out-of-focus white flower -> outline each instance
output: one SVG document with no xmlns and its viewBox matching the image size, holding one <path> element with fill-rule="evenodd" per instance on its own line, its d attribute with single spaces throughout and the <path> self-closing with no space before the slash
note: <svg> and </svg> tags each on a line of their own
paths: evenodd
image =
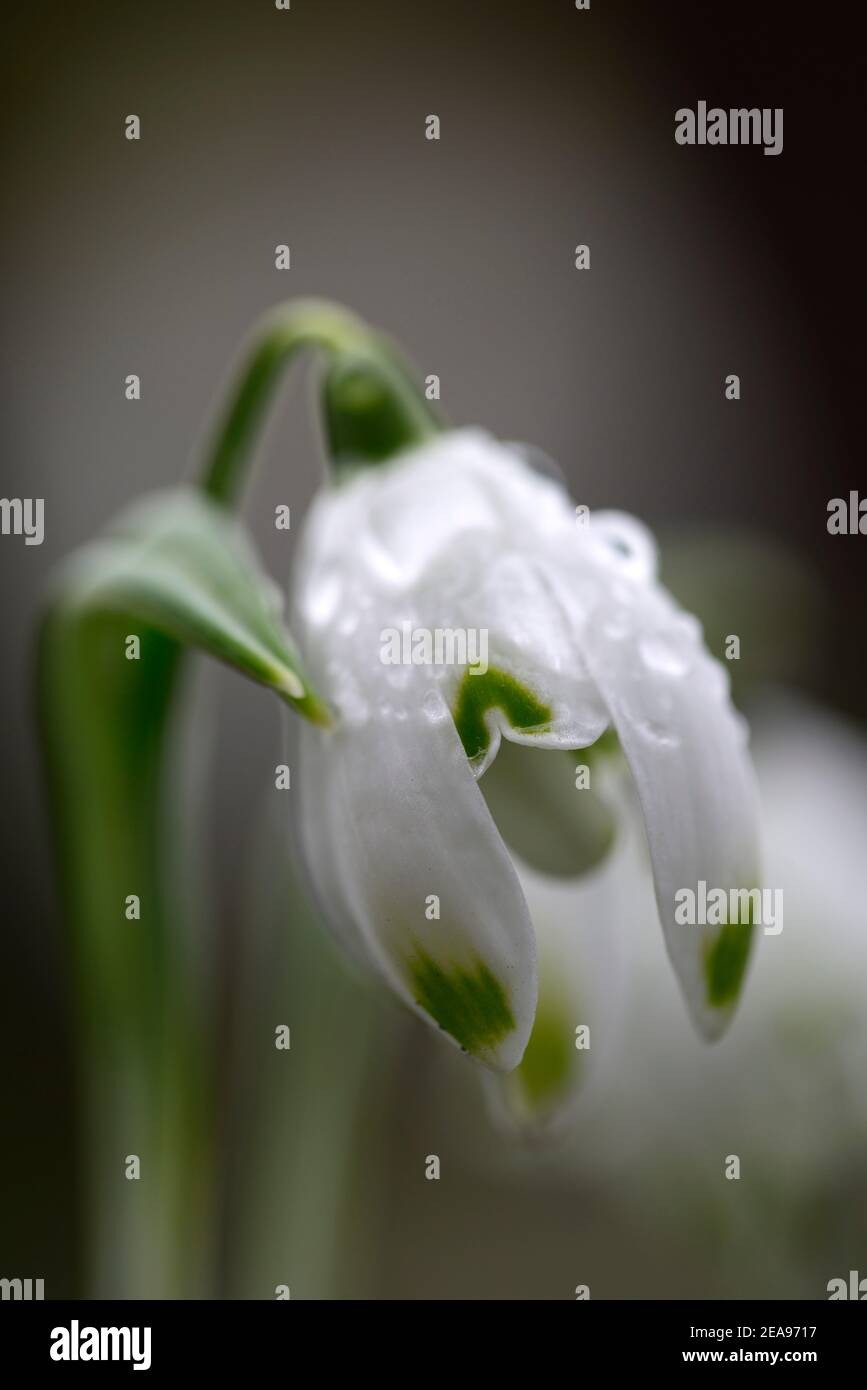
<svg viewBox="0 0 867 1390">
<path fill-rule="evenodd" d="M 293 589 L 295 629 L 313 677 L 338 712 L 333 730 L 300 729 L 300 839 L 324 917 L 348 952 L 386 980 L 406 1003 L 473 1056 L 502 1071 L 539 1061 L 540 1083 L 555 1074 L 581 1020 L 557 1006 L 558 987 L 576 973 L 566 929 L 540 931 L 538 950 L 522 884 L 478 782 L 493 765 L 502 739 L 540 750 L 587 750 L 591 765 L 606 729 L 614 728 L 641 800 L 666 946 L 695 1026 L 708 1039 L 721 1034 L 735 1005 L 749 952 L 750 924 L 678 925 L 674 893 L 702 881 L 724 890 L 758 885 L 757 804 L 744 724 L 730 704 L 726 673 L 703 646 L 699 624 L 657 583 L 655 547 L 645 527 L 623 514 L 597 512 L 582 526 L 564 489 L 483 432 L 462 429 L 322 489 L 306 520 Z M 479 665 L 383 662 L 383 633 L 388 632 L 485 634 L 487 661 Z M 575 786 L 573 757 L 567 773 L 574 816 L 582 819 L 592 793 Z M 542 785 L 526 794 L 525 820 L 544 819 L 546 794 Z"/>
<path fill-rule="evenodd" d="M 693 1050 L 674 993 L 650 942 L 652 894 L 636 837 L 627 837 L 621 854 L 590 879 L 569 886 L 570 899 L 585 922 L 614 878 L 624 910 L 619 920 L 618 1027 L 611 1029 L 593 1061 L 616 1086 L 587 1093 L 574 1149 L 563 1152 L 564 1172 L 618 1174 L 628 1188 L 639 1172 L 661 1174 L 661 1185 L 670 1187 L 671 1171 L 688 1170 L 697 1192 L 719 1191 L 720 1155 L 738 1152 L 753 1171 L 784 1173 L 791 1201 L 846 1176 L 847 1151 L 855 1157 L 867 1147 L 867 1095 L 863 1083 L 867 1061 L 867 916 L 863 888 L 863 847 L 867 839 L 867 737 L 855 726 L 798 696 L 777 690 L 766 693 L 752 713 L 753 747 L 761 796 L 765 881 L 784 893 L 785 930 L 760 940 L 737 1026 L 715 1050 Z M 594 947 L 584 926 L 576 946 L 592 979 Z M 528 883 L 528 902 L 540 917 L 546 902 L 535 879 Z"/>
</svg>

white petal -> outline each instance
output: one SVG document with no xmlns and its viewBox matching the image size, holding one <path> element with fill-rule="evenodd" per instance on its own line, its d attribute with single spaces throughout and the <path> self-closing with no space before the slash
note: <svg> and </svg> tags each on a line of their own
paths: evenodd
<svg viewBox="0 0 867 1390">
<path fill-rule="evenodd" d="M 520 536 L 505 548 L 479 546 L 466 564 L 473 567 L 447 601 L 447 612 L 456 627 L 485 633 L 488 675 L 457 671 L 448 687 L 449 700 L 461 726 L 460 711 L 467 702 L 481 706 L 487 698 L 491 702 L 483 717 L 486 747 L 480 757 L 473 752 L 477 744 L 467 737 L 467 752 L 476 759 L 475 770 L 480 776 L 497 754 L 501 734 L 513 741 L 543 748 L 576 749 L 597 741 L 610 719 L 585 663 L 576 636 L 576 604 L 580 601 L 573 591 L 566 608 L 547 555 L 528 548 Z M 494 702 L 504 677 L 518 685 L 518 697 L 512 710 L 506 698 L 500 705 Z M 534 722 L 521 721 L 521 706 L 537 710 Z"/>
<path fill-rule="evenodd" d="M 757 789 L 748 753 L 746 725 L 730 704 L 727 672 L 703 649 L 698 622 L 680 610 L 662 590 L 637 582 L 587 624 L 586 649 L 589 665 L 604 697 L 636 783 L 643 810 L 655 880 L 657 905 L 668 951 L 695 1024 L 707 1038 L 721 1034 L 735 1005 L 749 947 L 750 927 L 681 924 L 675 920 L 676 892 L 687 889 L 696 894 L 702 880 L 709 889 L 753 889 L 759 885 Z"/>
<path fill-rule="evenodd" d="M 375 957 L 371 953 L 357 921 L 354 906 L 345 884 L 339 847 L 344 831 L 345 811 L 336 794 L 333 740 L 320 738 L 321 731 L 303 727 L 297 730 L 298 785 L 301 809 L 295 827 L 303 860 L 316 903 L 326 924 L 339 944 L 359 968 L 368 972 L 377 970 Z"/>
<path fill-rule="evenodd" d="M 514 740 L 555 748 L 579 748 L 596 741 L 608 723 L 607 711 L 585 666 L 576 637 L 576 590 L 560 591 L 550 559 L 580 542 L 569 497 L 556 481 L 538 476 L 510 450 L 480 431 L 465 430 L 449 434 L 386 465 L 324 490 L 315 501 L 306 526 L 298 563 L 294 613 L 313 671 L 338 707 L 351 714 L 373 706 L 386 684 L 400 685 L 399 670 L 383 671 L 380 660 L 381 635 L 385 629 L 468 634 L 469 642 L 484 643 L 489 680 L 457 661 L 432 672 L 452 710 L 468 709 L 480 734 L 479 751 L 470 753 L 479 776 L 497 753 L 501 733 Z M 603 577 L 595 576 L 586 597 L 587 606 L 595 603 Z"/>
<path fill-rule="evenodd" d="M 535 473 L 510 450 L 478 431 L 460 431 L 322 492 L 313 507 L 299 554 L 293 625 L 298 628 L 313 679 L 337 707 L 343 726 L 328 749 L 317 823 L 326 825 L 330 849 L 318 851 L 320 879 L 334 859 L 340 885 L 330 889 L 334 917 L 360 927 L 368 956 L 410 998 L 405 948 L 408 926 L 390 910 L 386 880 L 397 894 L 397 913 L 417 911 L 417 869 L 435 867 L 447 882 L 451 867 L 471 885 L 471 927 L 454 917 L 435 939 L 447 952 L 478 935 L 499 978 L 527 957 L 525 906 L 517 908 L 506 855 L 481 801 L 468 790 L 497 753 L 501 734 L 516 742 L 574 749 L 594 743 L 613 719 L 637 783 L 646 822 L 666 943 L 695 1021 L 708 1037 L 720 1032 L 731 1012 L 749 932 L 676 924 L 675 891 L 705 883 L 725 890 L 758 886 L 756 797 L 742 727 L 728 703 L 725 673 L 702 651 L 696 625 L 657 587 L 655 546 L 641 524 L 617 513 L 594 513 L 582 527 L 562 486 Z M 383 665 L 382 633 L 402 629 L 485 633 L 487 673 L 474 674 L 459 661 L 434 666 Z M 504 923 L 479 912 L 474 879 L 509 885 Z M 516 1037 L 527 1036 L 524 996 L 515 1004 Z M 434 860 L 418 858 L 430 822 Z M 524 1042 L 496 1058 L 512 1066 Z M 424 709 L 454 716 L 431 720 Z"/>
<path fill-rule="evenodd" d="M 428 704 L 346 723 L 326 739 L 313 729 L 303 729 L 300 777 L 302 843 L 315 886 L 338 936 L 345 942 L 355 935 L 355 958 L 366 958 L 416 1012 L 441 1027 L 456 1044 L 488 1064 L 507 1070 L 519 1064 L 532 1026 L 537 990 L 533 933 L 521 887 L 444 706 Z"/>
<path fill-rule="evenodd" d="M 629 896 L 633 883 L 624 880 L 623 869 L 630 857 L 627 833 L 621 833 L 617 848 L 600 869 L 578 880 L 551 879 L 518 860 L 516 865 L 535 929 L 539 977 L 539 995 L 533 1031 L 520 1066 L 507 1077 L 492 1078 L 491 1096 L 497 1118 L 537 1139 L 559 1136 L 571 1123 L 590 1090 L 610 1080 L 607 1062 L 620 1027 L 623 989 L 622 940 L 631 910 Z M 599 769 L 599 781 L 607 800 L 623 805 L 625 789 L 615 768 Z M 530 756 L 527 762 L 545 762 L 544 755 Z"/>
</svg>

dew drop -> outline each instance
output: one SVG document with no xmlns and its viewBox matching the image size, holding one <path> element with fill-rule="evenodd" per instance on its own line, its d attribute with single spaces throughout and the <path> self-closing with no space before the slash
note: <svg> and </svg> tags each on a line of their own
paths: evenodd
<svg viewBox="0 0 867 1390">
<path fill-rule="evenodd" d="M 657 721 L 648 719 L 638 721 L 637 729 L 647 740 L 661 747 L 675 748 L 679 746 L 679 739 L 663 725 Z"/>
<path fill-rule="evenodd" d="M 685 675 L 689 667 L 689 657 L 665 639 L 655 636 L 642 638 L 639 644 L 639 649 L 642 660 L 649 670 L 675 678 Z"/>
<path fill-rule="evenodd" d="M 322 626 L 330 622 L 334 616 L 340 603 L 342 592 L 342 585 L 339 573 L 333 570 L 321 576 L 309 589 L 305 606 L 309 620 L 313 625 Z"/>
<path fill-rule="evenodd" d="M 444 718 L 448 712 L 446 704 L 439 691 L 431 688 L 425 695 L 422 705 L 423 714 L 432 722 L 438 722 Z"/>
</svg>

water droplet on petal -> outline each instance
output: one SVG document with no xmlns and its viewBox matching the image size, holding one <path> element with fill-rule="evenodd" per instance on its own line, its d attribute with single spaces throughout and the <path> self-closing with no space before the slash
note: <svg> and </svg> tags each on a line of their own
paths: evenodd
<svg viewBox="0 0 867 1390">
<path fill-rule="evenodd" d="M 675 748 L 679 746 L 679 739 L 668 729 L 657 721 L 650 719 L 645 719 L 638 722 L 636 726 L 639 732 L 649 741 L 663 747 Z"/>
<path fill-rule="evenodd" d="M 431 688 L 426 694 L 422 703 L 423 712 L 427 718 L 433 722 L 439 722 L 448 714 L 448 708 L 439 691 Z"/>
<path fill-rule="evenodd" d="M 340 575 L 335 569 L 324 574 L 309 586 L 305 607 L 310 622 L 318 626 L 324 625 L 330 622 L 334 616 L 340 603 L 342 592 L 342 585 Z"/>
<path fill-rule="evenodd" d="M 680 677 L 686 674 L 690 664 L 688 654 L 663 638 L 655 636 L 642 638 L 639 644 L 640 656 L 649 670 L 672 677 Z"/>
</svg>

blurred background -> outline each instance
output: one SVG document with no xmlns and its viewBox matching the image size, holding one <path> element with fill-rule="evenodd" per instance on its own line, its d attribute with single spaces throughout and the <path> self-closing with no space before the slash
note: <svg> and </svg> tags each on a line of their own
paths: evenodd
<svg viewBox="0 0 867 1390">
<path fill-rule="evenodd" d="M 413 6 L 385 0 L 295 0 L 287 13 L 267 1 L 44 4 L 8 16 L 2 62 L 6 167 L 3 496 L 45 497 L 45 544 L 0 539 L 4 635 L 2 890 L 4 918 L 0 1276 L 44 1277 L 49 1298 L 84 1292 L 69 958 L 52 860 L 33 709 L 33 634 L 46 575 L 136 494 L 192 474 L 215 399 L 251 322 L 277 300 L 316 293 L 345 303 L 401 341 L 423 374 L 439 374 L 445 415 L 539 447 L 559 463 L 578 501 L 636 512 L 661 536 L 664 578 L 699 616 L 718 655 L 731 631 L 743 639 L 734 692 L 750 718 L 766 813 L 768 881 L 785 889 L 786 931 L 760 946 L 735 1027 L 713 1050 L 694 1039 L 665 959 L 637 829 L 586 893 L 614 895 L 622 969 L 617 1015 L 567 1144 L 529 1151 L 495 1128 L 474 1069 L 336 959 L 296 884 L 269 793 L 283 738 L 277 702 L 225 670 L 203 666 L 193 697 L 211 742 L 210 784 L 197 829 L 211 882 L 208 921 L 218 1002 L 220 1236 L 213 1252 L 212 1291 L 226 1297 L 271 1297 L 285 1283 L 294 1297 L 569 1298 L 585 1282 L 595 1297 L 824 1297 L 828 1279 L 867 1268 L 867 941 L 863 865 L 867 812 L 865 537 L 827 534 L 827 501 L 863 487 L 861 225 L 854 215 L 863 78 L 844 5 L 654 6 L 498 0 Z M 313 374 L 294 372 L 270 423 L 244 512 L 271 573 L 286 584 L 297 526 L 322 470 Z M 673 112 L 698 103 L 785 108 L 784 149 L 677 147 Z M 292 1025 L 292 1053 L 274 1051 L 274 1024 Z M 274 531 L 276 504 L 292 506 L 293 532 Z M 723 1180 L 727 1153 L 741 1155 L 742 1181 Z M 574 270 L 575 244 L 591 246 L 591 271 Z M 441 1156 L 443 1180 L 424 1181 L 428 1153 Z M 141 375 L 141 401 L 124 400 L 124 377 Z M 291 271 L 274 269 L 276 244 L 291 246 Z M 741 376 L 741 401 L 724 400 L 727 374 Z M 123 138 L 129 113 L 141 117 L 141 141 Z M 441 117 L 441 140 L 423 138 L 429 113 Z"/>
</svg>

